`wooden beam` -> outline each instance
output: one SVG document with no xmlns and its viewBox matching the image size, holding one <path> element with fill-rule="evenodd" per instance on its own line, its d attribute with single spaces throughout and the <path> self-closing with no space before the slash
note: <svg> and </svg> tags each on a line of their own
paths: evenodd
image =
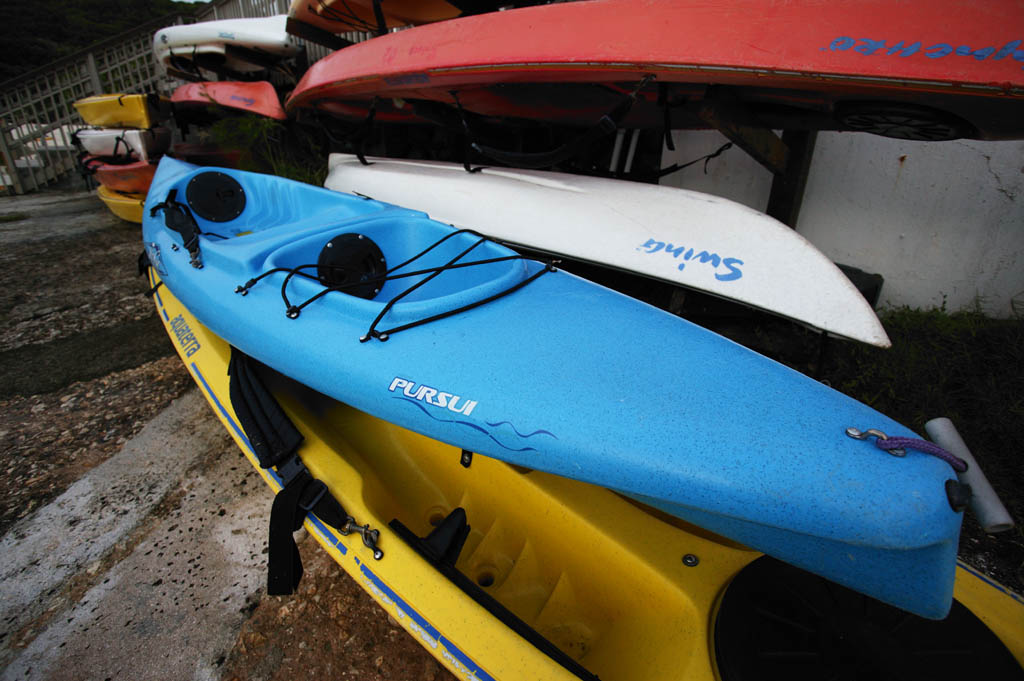
<svg viewBox="0 0 1024 681">
<path fill-rule="evenodd" d="M 810 130 L 806 131 L 784 131 L 782 140 L 789 150 L 789 161 L 785 172 L 774 177 L 766 211 L 767 214 L 795 229 L 798 219 L 816 141 L 817 131 Z"/>
<path fill-rule="evenodd" d="M 696 113 L 700 119 L 723 134 L 769 170 L 777 175 L 785 174 L 787 168 L 789 152 L 785 144 L 772 130 L 753 124 L 754 118 L 739 100 L 726 89 L 710 88 Z"/>
<path fill-rule="evenodd" d="M 301 38 L 324 46 L 332 50 L 342 49 L 353 44 L 352 42 L 330 32 L 325 30 L 297 20 L 293 18 L 289 17 L 286 23 L 286 32 Z"/>
</svg>

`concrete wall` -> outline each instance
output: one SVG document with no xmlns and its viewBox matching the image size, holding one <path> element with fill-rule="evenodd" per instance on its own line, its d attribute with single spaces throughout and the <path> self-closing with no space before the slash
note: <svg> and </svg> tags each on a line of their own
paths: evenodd
<svg viewBox="0 0 1024 681">
<path fill-rule="evenodd" d="M 1024 313 L 1024 142 L 982 142 L 967 140 L 939 143 L 908 142 L 859 133 L 819 133 L 797 230 L 834 261 L 882 274 L 885 279 L 880 306 L 945 307 L 951 311 L 973 306 L 978 300 L 987 313 L 1001 318 Z M 724 196 L 761 210 L 766 208 L 772 176 L 736 146 L 710 163 L 706 176 L 700 163 L 663 179 L 662 183 Z M 663 165 L 684 162 L 714 151 L 727 140 L 715 131 L 674 132 L 675 151 L 664 150 Z"/>
</svg>

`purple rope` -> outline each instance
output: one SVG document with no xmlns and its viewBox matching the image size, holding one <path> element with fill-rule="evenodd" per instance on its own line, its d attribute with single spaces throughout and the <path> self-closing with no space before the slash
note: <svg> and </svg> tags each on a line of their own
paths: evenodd
<svg viewBox="0 0 1024 681">
<path fill-rule="evenodd" d="M 937 457 L 950 464 L 956 472 L 965 472 L 968 467 L 967 463 L 936 444 L 922 439 L 895 436 L 884 439 L 880 437 L 875 438 L 875 445 L 882 450 L 902 449 L 914 449 Z"/>
</svg>

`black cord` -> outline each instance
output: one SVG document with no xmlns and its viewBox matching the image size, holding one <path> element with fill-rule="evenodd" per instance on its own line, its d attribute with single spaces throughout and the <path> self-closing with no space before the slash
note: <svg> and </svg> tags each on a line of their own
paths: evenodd
<svg viewBox="0 0 1024 681">
<path fill-rule="evenodd" d="M 546 263 L 545 267 L 522 281 L 504 290 L 485 298 L 454 309 L 383 331 L 378 331 L 377 326 L 398 302 L 445 272 L 458 269 L 514 260 L 527 260 L 524 256 L 516 254 L 464 262 L 458 261 L 482 244 L 488 242 L 497 243 L 473 230 L 462 229 L 451 232 L 400 264 L 390 268 L 383 275 L 363 280 L 328 286 L 300 303 L 293 304 L 287 294 L 288 287 L 293 278 L 297 276 L 319 282 L 320 278 L 304 271 L 315 268 L 346 269 L 339 266 L 321 266 L 317 264 L 304 264 L 293 267 L 277 267 L 262 273 L 236 288 L 235 292 L 245 296 L 254 285 L 271 275 L 277 273 L 287 273 L 281 287 L 281 294 L 288 318 L 294 319 L 298 317 L 302 309 L 331 292 L 344 292 L 348 289 L 369 284 L 375 284 L 417 276 L 426 276 L 389 300 L 360 339 L 364 343 L 372 338 L 384 341 L 395 333 L 449 317 L 496 300 L 522 288 L 546 272 L 554 270 L 554 262 Z M 418 260 L 451 238 L 465 233 L 479 238 L 444 264 L 408 272 L 396 273 L 396 271 Z"/>
</svg>

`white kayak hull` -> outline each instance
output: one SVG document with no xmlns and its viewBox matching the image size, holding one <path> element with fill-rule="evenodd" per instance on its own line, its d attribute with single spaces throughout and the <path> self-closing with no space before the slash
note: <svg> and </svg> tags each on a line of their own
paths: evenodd
<svg viewBox="0 0 1024 681">
<path fill-rule="evenodd" d="M 263 70 L 265 66 L 246 59 L 228 48 L 234 47 L 271 57 L 284 58 L 296 55 L 300 48 L 297 40 L 285 31 L 286 14 L 268 17 L 219 20 L 163 28 L 154 34 L 153 44 L 154 56 L 166 69 L 177 59 L 193 60 L 199 57 L 213 58 L 231 70 L 245 73 Z"/>
<path fill-rule="evenodd" d="M 157 127 L 146 130 L 109 128 L 83 129 L 76 133 L 79 143 L 89 154 L 97 156 L 131 156 L 139 160 L 147 161 L 166 152 L 170 145 L 171 133 L 169 129 L 162 127 Z"/>
<path fill-rule="evenodd" d="M 774 218 L 730 200 L 703 193 L 655 185 L 550 172 L 492 168 L 468 174 L 460 164 L 369 158 L 370 165 L 362 165 L 355 155 L 331 153 L 326 187 L 426 211 L 435 220 L 474 230 L 507 243 L 619 269 L 684 286 L 770 312 L 833 335 L 887 348 L 891 343 L 874 310 L 840 269 L 811 243 Z"/>
</svg>

